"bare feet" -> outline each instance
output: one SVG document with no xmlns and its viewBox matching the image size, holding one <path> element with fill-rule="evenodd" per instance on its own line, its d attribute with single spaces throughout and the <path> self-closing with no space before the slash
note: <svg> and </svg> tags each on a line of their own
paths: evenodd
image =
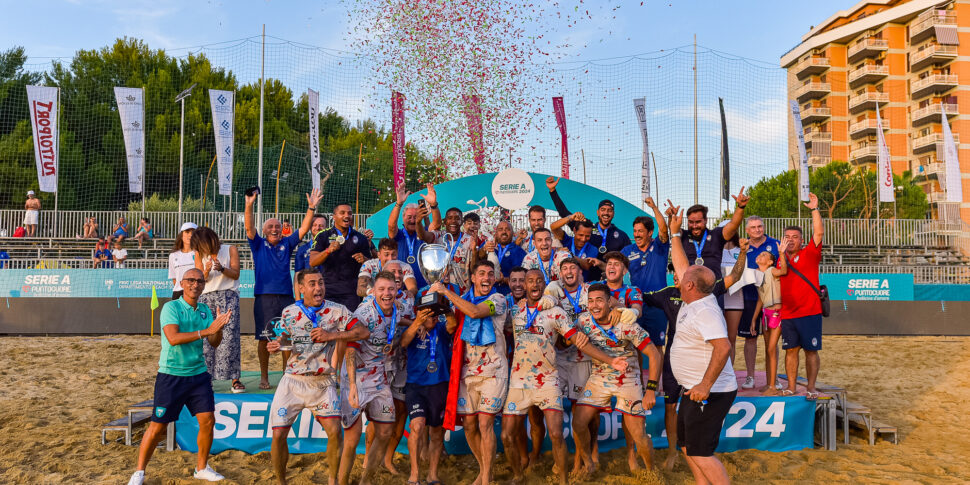
<svg viewBox="0 0 970 485">
<path fill-rule="evenodd" d="M 583 466 L 575 467 L 570 474 L 572 481 L 577 482 L 582 482 L 588 480 L 593 474 L 597 468 L 597 464 L 593 464 L 588 466 Z"/>
<path fill-rule="evenodd" d="M 773 386 L 766 386 L 762 391 L 762 395 L 765 396 L 776 396 L 780 394 L 780 391 L 778 390 Z"/>
<path fill-rule="evenodd" d="M 637 456 L 633 447 L 630 447 L 627 458 L 629 467 L 631 472 L 638 470 L 641 468 L 638 461 Z"/>
<path fill-rule="evenodd" d="M 663 465 L 664 469 L 668 471 L 672 471 L 676 463 L 679 454 L 675 447 L 670 447 L 668 451 L 667 457 Z"/>
<path fill-rule="evenodd" d="M 393 463 L 393 459 L 385 459 L 384 463 L 383 465 L 387 472 L 394 476 L 397 476 L 401 474 L 399 471 L 397 471 Z"/>
<path fill-rule="evenodd" d="M 269 379 L 264 379 L 260 381 L 259 385 L 259 389 L 264 389 L 264 390 L 272 388 L 271 387 L 271 386 L 268 380 Z"/>
</svg>

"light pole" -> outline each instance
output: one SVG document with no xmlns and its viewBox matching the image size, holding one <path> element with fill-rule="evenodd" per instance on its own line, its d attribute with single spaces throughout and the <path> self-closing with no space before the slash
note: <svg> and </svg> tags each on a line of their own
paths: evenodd
<svg viewBox="0 0 970 485">
<path fill-rule="evenodd" d="M 175 102 L 181 103 L 180 143 L 179 176 L 178 220 L 180 225 L 182 221 L 183 203 L 183 185 L 184 163 L 184 130 L 185 98 L 191 95 L 191 92 L 198 83 L 193 83 L 190 87 L 181 92 L 175 99 Z"/>
</svg>

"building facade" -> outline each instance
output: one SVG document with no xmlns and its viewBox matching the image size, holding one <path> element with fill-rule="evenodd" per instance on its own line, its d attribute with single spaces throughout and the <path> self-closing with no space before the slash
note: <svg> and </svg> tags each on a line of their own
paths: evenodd
<svg viewBox="0 0 970 485">
<path fill-rule="evenodd" d="M 962 219 L 970 224 L 970 48 L 970 0 L 869 0 L 837 13 L 804 35 L 800 44 L 781 57 L 781 66 L 787 69 L 789 98 L 797 101 L 800 107 L 809 167 L 821 167 L 835 160 L 847 161 L 857 169 L 874 169 L 878 156 L 876 116 L 878 109 L 895 174 L 910 170 L 926 193 L 935 216 Z M 959 154 L 963 200 L 960 204 L 946 203 L 942 112 L 945 111 Z M 799 150 L 793 122 L 789 116 L 789 164 L 797 163 Z"/>
</svg>

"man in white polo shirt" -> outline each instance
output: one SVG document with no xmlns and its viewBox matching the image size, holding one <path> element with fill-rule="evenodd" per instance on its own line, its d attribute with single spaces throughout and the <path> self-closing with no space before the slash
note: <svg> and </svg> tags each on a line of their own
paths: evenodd
<svg viewBox="0 0 970 485">
<path fill-rule="evenodd" d="M 697 483 L 729 484 L 729 478 L 723 465 L 714 455 L 725 418 L 737 394 L 737 383 L 729 355 L 731 348 L 727 333 L 727 326 L 716 299 L 712 294 L 716 277 L 710 269 L 700 265 L 692 265 L 680 277 L 681 296 L 684 304 L 677 318 L 677 331 L 670 351 L 671 368 L 676 379 L 683 389 L 678 416 L 678 445 L 682 448 Z"/>
</svg>

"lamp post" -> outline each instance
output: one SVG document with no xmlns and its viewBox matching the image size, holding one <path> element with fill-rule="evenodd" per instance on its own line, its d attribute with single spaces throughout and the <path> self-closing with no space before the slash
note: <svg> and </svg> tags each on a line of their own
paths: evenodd
<svg viewBox="0 0 970 485">
<path fill-rule="evenodd" d="M 180 141 L 179 177 L 178 219 L 179 224 L 182 222 L 183 202 L 183 186 L 184 164 L 184 126 L 185 104 L 185 100 L 191 93 L 197 83 L 193 83 L 190 87 L 181 92 L 175 99 L 175 102 L 181 103 Z"/>
</svg>

